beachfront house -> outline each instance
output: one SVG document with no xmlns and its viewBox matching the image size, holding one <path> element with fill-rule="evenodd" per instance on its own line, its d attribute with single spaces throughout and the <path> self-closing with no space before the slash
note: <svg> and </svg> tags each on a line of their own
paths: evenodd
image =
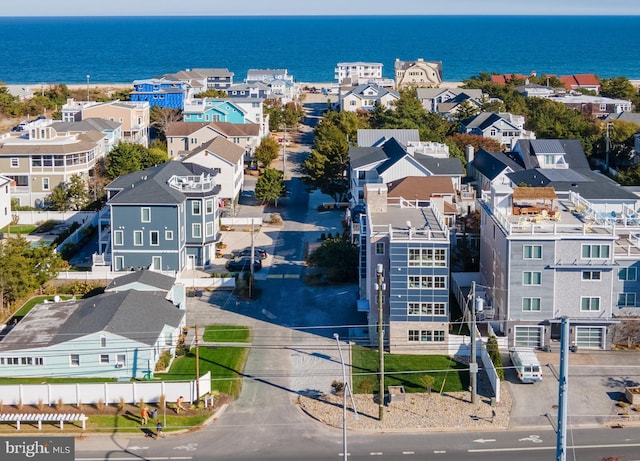
<svg viewBox="0 0 640 461">
<path fill-rule="evenodd" d="M 377 105 L 385 109 L 390 109 L 394 107 L 394 103 L 399 100 L 400 96 L 397 92 L 388 90 L 375 84 L 363 84 L 352 88 L 345 88 L 341 89 L 339 97 L 339 105 L 341 110 L 349 112 L 356 112 L 362 110 L 373 110 Z"/>
<path fill-rule="evenodd" d="M 488 96 L 478 89 L 442 88 L 416 88 L 416 97 L 421 103 L 423 108 L 429 112 L 437 113 L 449 119 L 453 118 L 459 111 L 463 103 L 479 111 L 482 104 Z"/>
<path fill-rule="evenodd" d="M 397 91 L 408 88 L 425 87 L 434 87 L 442 84 L 442 62 L 438 61 L 425 61 L 421 57 L 414 61 L 403 61 L 397 58 L 394 63 L 395 83 Z"/>
<path fill-rule="evenodd" d="M 185 100 L 189 98 L 193 92 L 193 88 L 183 81 L 179 80 L 172 80 L 165 78 L 152 78 L 144 80 L 135 80 L 133 83 L 133 90 L 130 94 L 131 101 L 136 102 L 147 102 L 150 107 L 156 106 L 161 108 L 178 109 L 183 109 Z"/>
</svg>

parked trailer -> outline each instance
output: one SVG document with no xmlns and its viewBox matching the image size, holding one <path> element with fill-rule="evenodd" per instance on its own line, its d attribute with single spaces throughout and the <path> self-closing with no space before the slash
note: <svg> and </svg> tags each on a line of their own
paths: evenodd
<svg viewBox="0 0 640 461">
<path fill-rule="evenodd" d="M 524 383 L 534 383 L 542 380 L 542 371 L 540 363 L 533 349 L 532 348 L 514 347 L 509 349 L 510 358 L 514 366 L 520 381 Z"/>
</svg>

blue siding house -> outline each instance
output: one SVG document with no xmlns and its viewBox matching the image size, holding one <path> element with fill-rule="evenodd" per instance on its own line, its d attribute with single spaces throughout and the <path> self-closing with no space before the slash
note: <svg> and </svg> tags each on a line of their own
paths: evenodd
<svg viewBox="0 0 640 461">
<path fill-rule="evenodd" d="M 360 216 L 360 294 L 359 309 L 368 311 L 369 336 L 373 343 L 378 337 L 377 328 L 379 315 L 378 294 L 376 289 L 378 268 L 382 268 L 383 279 L 382 296 L 383 322 L 385 326 L 385 342 L 390 353 L 429 354 L 447 353 L 449 316 L 450 235 L 443 216 L 436 207 L 428 203 L 387 196 L 387 186 L 383 184 L 365 184 L 366 212 Z"/>
<path fill-rule="evenodd" d="M 219 224 L 219 187 L 214 171 L 196 164 L 188 164 L 172 161 L 148 169 L 119 177 L 106 187 L 110 212 L 110 243 L 105 260 L 111 261 L 112 271 L 122 271 L 143 268 L 159 271 L 180 272 L 186 269 L 205 268 L 210 266 L 215 254 L 215 243 L 220 239 Z"/>
<path fill-rule="evenodd" d="M 133 90 L 130 94 L 131 101 L 138 102 L 148 102 L 151 107 L 156 106 L 163 108 L 179 109 L 183 109 L 185 100 L 188 96 L 189 88 L 185 82 L 161 78 L 157 79 L 137 80 L 133 82 Z"/>
<path fill-rule="evenodd" d="M 189 101 L 184 105 L 183 120 L 186 122 L 226 122 L 237 124 L 242 124 L 247 123 L 245 111 L 240 106 L 229 99 L 208 98 L 202 99 L 194 99 Z"/>
</svg>

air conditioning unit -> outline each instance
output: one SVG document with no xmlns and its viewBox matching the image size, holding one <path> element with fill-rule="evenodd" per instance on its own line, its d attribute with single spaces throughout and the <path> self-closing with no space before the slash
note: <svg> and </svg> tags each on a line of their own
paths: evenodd
<svg viewBox="0 0 640 461">
<path fill-rule="evenodd" d="M 115 368 L 122 368 L 124 367 L 124 363 L 116 363 L 115 366 Z"/>
</svg>

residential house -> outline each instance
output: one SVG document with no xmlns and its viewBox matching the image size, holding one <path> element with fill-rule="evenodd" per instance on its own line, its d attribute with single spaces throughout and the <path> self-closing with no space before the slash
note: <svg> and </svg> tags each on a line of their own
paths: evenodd
<svg viewBox="0 0 640 461">
<path fill-rule="evenodd" d="M 405 146 L 412 142 L 420 142 L 419 133 L 418 129 L 357 129 L 357 145 L 360 147 L 365 147 L 380 146 L 389 139 L 394 138 L 401 144 Z"/>
<path fill-rule="evenodd" d="M 183 118 L 185 122 L 226 122 L 234 124 L 256 124 L 259 128 L 260 137 L 268 136 L 269 132 L 269 116 L 265 114 L 263 100 L 255 98 L 237 98 L 214 98 L 196 99 L 190 100 L 185 103 Z"/>
<path fill-rule="evenodd" d="M 108 265 L 115 271 L 125 271 L 134 268 L 148 268 L 155 271 L 181 272 L 186 269 L 208 268 L 215 256 L 215 244 L 219 239 L 219 187 L 217 175 L 210 170 L 193 163 L 186 164 L 172 161 L 148 169 L 119 177 L 106 186 L 108 212 L 100 216 L 108 222 L 99 226 L 99 253 L 94 259 L 96 265 Z"/>
<path fill-rule="evenodd" d="M 397 199 L 402 198 L 408 201 L 415 201 L 417 206 L 431 206 L 437 209 L 441 216 L 443 217 L 447 227 L 451 228 L 455 225 L 457 212 L 456 201 L 456 191 L 453 186 L 452 181 L 447 176 L 424 176 L 420 177 L 407 177 L 388 183 L 388 197 Z"/>
<path fill-rule="evenodd" d="M 237 200 L 242 190 L 244 175 L 244 157 L 245 151 L 242 147 L 231 142 L 220 136 L 218 136 L 193 150 L 181 161 L 185 164 L 196 164 L 206 168 L 214 172 L 218 181 L 219 191 L 217 196 L 221 199 L 225 199 L 233 203 Z"/>
<path fill-rule="evenodd" d="M 156 106 L 161 108 L 178 109 L 183 109 L 185 100 L 190 98 L 194 92 L 193 89 L 187 82 L 179 80 L 172 80 L 165 78 L 153 78 L 142 80 L 135 80 L 133 83 L 133 90 L 130 94 L 131 102 L 147 102 L 151 107 Z"/>
<path fill-rule="evenodd" d="M 102 139 L 103 144 L 102 155 L 106 155 L 110 150 L 122 140 L 122 131 L 121 124 L 117 122 L 108 120 L 101 118 L 87 118 L 81 121 L 66 122 L 62 121 L 54 121 L 51 125 L 58 134 L 68 133 L 69 134 L 78 134 L 92 132 L 98 132 L 104 135 Z"/>
<path fill-rule="evenodd" d="M 3 228 L 10 224 L 12 220 L 11 195 L 11 186 L 12 180 L 4 176 L 0 176 L 0 228 Z"/>
<path fill-rule="evenodd" d="M 94 173 L 95 164 L 104 156 L 107 135 L 94 131 L 79 133 L 58 133 L 52 125 L 52 120 L 35 120 L 26 125 L 24 131 L 15 133 L 5 133 L 0 135 L 0 173 L 11 180 L 11 196 L 23 206 L 43 207 L 48 196 L 55 187 L 68 182 L 72 176 L 78 175 L 87 182 Z"/>
<path fill-rule="evenodd" d="M 455 116 L 463 103 L 479 111 L 482 104 L 487 97 L 480 89 L 442 88 L 416 88 L 416 96 L 426 111 L 437 113 L 447 118 L 451 118 Z"/>
<path fill-rule="evenodd" d="M 526 97 L 532 97 L 547 98 L 553 96 L 557 94 L 563 94 L 565 93 L 564 89 L 560 90 L 559 89 L 548 86 L 536 84 L 532 84 L 527 81 L 524 84 L 515 86 L 515 90 L 522 95 Z"/>
<path fill-rule="evenodd" d="M 399 100 L 400 96 L 397 92 L 388 90 L 375 84 L 363 84 L 356 87 L 344 89 L 340 91 L 339 104 L 342 111 L 355 112 L 361 110 L 373 110 L 377 105 L 385 109 L 390 109 L 394 107 L 394 103 Z"/>
<path fill-rule="evenodd" d="M 595 118 L 602 118 L 612 114 L 633 111 L 632 102 L 629 100 L 617 99 L 599 96 L 594 96 L 579 94 L 569 94 L 569 95 L 549 97 L 550 100 L 564 104 L 567 107 L 578 111 L 587 116 Z"/>
<path fill-rule="evenodd" d="M 229 98 L 246 98 L 269 99 L 272 97 L 272 89 L 266 84 L 260 81 L 235 84 L 226 89 Z"/>
<path fill-rule="evenodd" d="M 569 318 L 571 326 L 571 341 L 579 347 L 605 349 L 611 346 L 611 325 L 617 322 L 615 317 L 637 311 L 639 286 L 636 275 L 640 251 L 634 237 L 640 229 L 640 223 L 636 211 L 640 203 L 640 198 L 602 174 L 591 171 L 578 140 L 533 140 L 518 142 L 513 152 L 518 158 L 508 168 L 518 171 L 501 172 L 510 182 L 489 182 L 489 190 L 482 191 L 481 210 L 480 283 L 485 289 L 485 315 L 495 329 L 508 337 L 509 345 L 541 347 L 559 338 L 559 319 L 564 316 Z M 478 153 L 472 163 L 486 175 L 489 162 L 499 163 L 497 159 Z"/>
<path fill-rule="evenodd" d="M 407 88 L 424 87 L 434 87 L 442 84 L 442 62 L 438 61 L 424 61 L 421 57 L 414 61 L 402 61 L 396 57 L 394 65 L 396 89 L 399 90 Z"/>
<path fill-rule="evenodd" d="M 179 335 L 186 322 L 186 312 L 165 299 L 165 293 L 133 290 L 109 292 L 89 298 L 62 302 L 38 304 L 6 334 L 0 344 L 0 377 L 83 377 L 149 379 L 153 377 L 156 362 L 165 351 L 173 356 Z"/>
<path fill-rule="evenodd" d="M 299 88 L 295 83 L 292 75 L 288 74 L 287 69 L 249 69 L 244 83 L 261 82 L 269 86 L 273 98 L 278 98 L 284 103 L 299 99 Z"/>
<path fill-rule="evenodd" d="M 32 87 L 23 85 L 6 85 L 7 90 L 10 95 L 18 98 L 19 101 L 23 102 L 32 98 L 36 95 L 35 94 Z"/>
<path fill-rule="evenodd" d="M 347 84 L 348 85 L 358 85 L 381 81 L 383 64 L 374 62 L 339 62 L 334 71 L 335 78 L 338 82 L 339 85 Z"/>
<path fill-rule="evenodd" d="M 568 91 L 577 91 L 581 89 L 592 91 L 599 95 L 601 89 L 601 85 L 597 76 L 593 74 L 573 74 L 575 75 L 562 76 L 558 77 Z"/>
<path fill-rule="evenodd" d="M 81 119 L 92 118 L 100 118 L 116 122 L 121 124 L 122 136 L 122 140 L 126 142 L 139 144 L 145 147 L 149 147 L 150 111 L 150 106 L 148 102 L 136 102 L 115 100 L 107 102 L 84 106 L 81 111 Z"/>
<path fill-rule="evenodd" d="M 180 309 L 186 309 L 186 287 L 181 283 L 177 283 L 176 278 L 148 270 L 144 269 L 129 272 L 124 275 L 114 278 L 104 290 L 104 292 L 120 292 L 132 290 L 142 292 L 165 293 L 165 299 L 171 302 Z"/>
<path fill-rule="evenodd" d="M 187 122 L 171 122 L 168 127 L 166 136 L 169 156 L 174 159 L 182 159 L 195 149 L 210 141 L 216 137 L 220 136 L 244 149 L 244 158 L 245 162 L 249 162 L 252 158 L 256 148 L 259 144 L 261 139 L 259 126 L 255 124 L 234 124 L 226 122 L 211 122 L 207 123 Z"/>
<path fill-rule="evenodd" d="M 490 138 L 495 140 L 505 147 L 509 147 L 516 141 L 520 139 L 535 139 L 535 134 L 524 129 L 524 117 L 520 115 L 515 115 L 508 113 L 483 112 L 476 115 L 460 121 L 460 132 Z"/>
<path fill-rule="evenodd" d="M 379 311 L 382 310 L 386 350 L 391 353 L 422 354 L 443 354 L 447 350 L 449 323 L 449 257 L 450 249 L 449 230 L 437 208 L 413 198 L 388 197 L 386 184 L 366 184 L 364 198 L 367 210 L 360 215 L 360 283 L 358 309 L 367 312 L 369 336 L 373 344 L 378 338 Z M 382 306 L 378 301 L 381 296 Z"/>
<path fill-rule="evenodd" d="M 205 78 L 206 89 L 214 89 L 225 90 L 233 85 L 233 81 L 234 73 L 225 68 L 195 68 L 191 71 L 195 74 L 199 74 Z"/>
<path fill-rule="evenodd" d="M 463 171 L 461 159 L 436 157 L 414 151 L 413 155 L 393 137 L 380 145 L 369 147 L 353 147 L 349 148 L 350 182 L 350 192 L 352 204 L 356 205 L 364 200 L 364 188 L 366 184 L 386 184 L 410 176 L 447 176 L 457 190 L 458 189 Z"/>
</svg>

